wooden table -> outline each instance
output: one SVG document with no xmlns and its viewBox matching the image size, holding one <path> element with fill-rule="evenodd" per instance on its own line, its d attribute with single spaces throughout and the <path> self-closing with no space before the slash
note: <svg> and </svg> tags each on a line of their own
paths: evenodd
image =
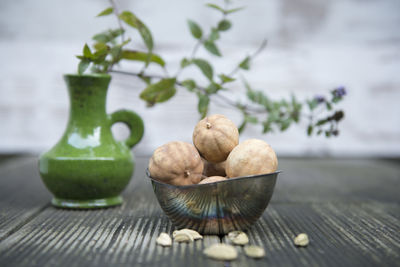
<svg viewBox="0 0 400 267">
<path fill-rule="evenodd" d="M 225 237 L 205 236 L 203 240 L 188 244 L 176 243 L 170 248 L 164 248 L 156 245 L 155 240 L 161 231 L 172 233 L 174 228 L 159 206 L 144 172 L 149 157 L 138 158 L 134 177 L 124 194 L 125 200 L 123 205 L 115 208 L 92 210 L 67 210 L 57 209 L 48 204 L 51 196 L 40 181 L 37 169 L 37 158 L 24 156 L 0 160 L 0 266 L 158 266 L 351 266 L 400 266 L 400 165 L 398 161 L 342 159 L 280 159 L 280 168 L 283 172 L 278 181 L 271 203 L 260 220 L 248 231 L 250 243 L 263 246 L 267 255 L 261 261 L 245 257 L 242 247 L 238 247 L 239 258 L 229 263 L 208 259 L 202 253 L 203 249 L 212 243 L 226 242 Z M 293 237 L 302 231 L 310 236 L 310 245 L 304 249 L 293 246 Z"/>
</svg>

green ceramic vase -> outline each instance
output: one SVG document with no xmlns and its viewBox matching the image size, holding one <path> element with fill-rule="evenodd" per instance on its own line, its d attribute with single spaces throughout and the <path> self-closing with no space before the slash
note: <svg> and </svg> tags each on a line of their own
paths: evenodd
<svg viewBox="0 0 400 267">
<path fill-rule="evenodd" d="M 69 93 L 70 103 L 69 123 L 60 141 L 47 152 L 41 155 L 39 162 L 39 171 L 45 185 L 54 196 L 51 203 L 55 206 L 66 208 L 91 208 L 106 207 L 121 204 L 122 200 L 121 193 L 128 184 L 132 176 L 134 168 L 134 160 L 130 149 L 139 142 L 143 135 L 144 128 L 142 119 L 133 111 L 125 110 L 120 110 L 108 115 L 106 111 L 106 98 L 111 76 L 104 74 L 93 74 L 89 75 L 64 75 Z M 111 131 L 111 126 L 117 122 L 123 122 L 130 128 L 130 136 L 124 141 L 115 141 Z"/>
</svg>

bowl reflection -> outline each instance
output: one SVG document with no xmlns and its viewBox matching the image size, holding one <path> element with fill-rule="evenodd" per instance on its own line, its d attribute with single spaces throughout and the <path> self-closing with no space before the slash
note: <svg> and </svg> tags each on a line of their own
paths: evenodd
<svg viewBox="0 0 400 267">
<path fill-rule="evenodd" d="M 225 234 L 233 230 L 244 230 L 248 228 L 256 222 L 265 210 L 272 196 L 276 181 L 279 171 L 273 173 L 258 175 L 233 178 L 223 181 L 206 184 L 201 184 L 185 186 L 176 186 L 168 184 L 152 179 L 147 170 L 147 175 L 151 180 L 154 192 L 162 209 L 177 228 L 189 228 L 197 231 L 203 234 Z"/>
</svg>

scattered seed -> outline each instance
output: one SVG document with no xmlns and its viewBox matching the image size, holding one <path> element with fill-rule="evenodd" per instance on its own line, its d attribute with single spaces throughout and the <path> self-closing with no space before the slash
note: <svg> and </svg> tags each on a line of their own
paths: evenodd
<svg viewBox="0 0 400 267">
<path fill-rule="evenodd" d="M 176 230 L 173 232 L 173 236 L 175 239 L 175 236 L 179 233 L 184 232 L 188 234 L 193 237 L 194 240 L 203 239 L 203 236 L 198 233 L 197 231 L 190 229 L 185 228 L 185 229 Z"/>
<path fill-rule="evenodd" d="M 207 257 L 218 260 L 234 260 L 237 258 L 238 254 L 236 250 L 233 246 L 225 244 L 220 243 L 216 243 L 205 249 L 203 252 Z"/>
<path fill-rule="evenodd" d="M 309 243 L 309 239 L 307 234 L 303 233 L 302 233 L 298 235 L 297 235 L 294 240 L 294 244 L 297 246 L 301 246 L 304 247 L 308 245 Z"/>
<path fill-rule="evenodd" d="M 252 245 L 248 245 L 250 246 L 245 246 L 244 249 L 245 254 L 249 257 L 256 258 L 261 258 L 265 256 L 265 253 L 264 248 L 258 246 Z"/>
<path fill-rule="evenodd" d="M 179 242 L 193 242 L 194 240 L 194 239 L 191 235 L 186 232 L 180 232 L 176 233 L 174 237 L 174 241 Z"/>
<path fill-rule="evenodd" d="M 240 231 L 233 231 L 228 233 L 228 237 L 231 242 L 236 245 L 245 245 L 249 243 L 249 240 L 247 236 L 244 232 Z"/>
<path fill-rule="evenodd" d="M 167 233 L 160 233 L 160 234 L 156 240 L 156 242 L 158 245 L 165 246 L 170 246 L 172 245 L 172 241 L 170 237 Z"/>
</svg>

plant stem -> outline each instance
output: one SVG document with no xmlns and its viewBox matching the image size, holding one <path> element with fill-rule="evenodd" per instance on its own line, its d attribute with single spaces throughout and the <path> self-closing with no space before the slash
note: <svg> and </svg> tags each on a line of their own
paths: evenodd
<svg viewBox="0 0 400 267">
<path fill-rule="evenodd" d="M 191 53 L 189 61 L 193 60 L 197 52 L 201 45 L 202 45 L 203 41 L 202 39 L 199 39 L 196 43 Z M 178 77 L 183 70 L 184 69 L 180 66 L 175 76 L 176 77 Z"/>
<path fill-rule="evenodd" d="M 124 32 L 125 30 L 122 25 L 122 23 L 119 17 L 119 12 L 117 4 L 116 5 L 115 0 L 109 0 L 111 5 L 113 8 L 114 14 L 116 17 L 119 27 L 120 28 L 122 32 L 121 37 L 121 44 L 125 42 Z M 108 67 L 107 72 L 110 72 L 116 63 L 114 59 L 113 61 Z M 119 51 L 117 58 L 118 57 L 122 51 Z"/>
<path fill-rule="evenodd" d="M 256 56 L 264 50 L 267 44 L 267 39 L 264 39 L 258 49 L 252 53 L 249 57 L 250 61 L 252 61 Z M 231 77 L 236 74 L 239 70 L 240 68 L 238 64 L 229 74 L 228 76 Z"/>
<path fill-rule="evenodd" d="M 206 40 L 210 37 L 211 33 L 208 33 L 204 38 L 200 38 L 196 43 L 191 53 L 190 60 L 192 60 L 194 59 L 197 52 L 200 47 L 204 42 Z M 177 72 L 175 76 L 178 77 L 180 73 L 181 73 L 183 69 L 180 67 Z M 227 1 L 225 1 L 225 10 L 227 10 L 229 5 L 229 2 Z M 224 20 L 226 18 L 227 14 L 225 11 L 222 15 L 222 20 Z"/>
<path fill-rule="evenodd" d="M 165 78 L 164 76 L 160 75 L 146 75 L 140 72 L 133 72 L 117 70 L 112 70 L 109 72 L 120 74 L 132 76 L 148 78 L 156 78 L 161 79 Z"/>
<path fill-rule="evenodd" d="M 210 95 L 222 100 L 226 104 L 231 107 L 233 108 L 237 108 L 239 107 L 244 108 L 247 112 L 252 113 L 262 114 L 263 113 L 267 113 L 265 109 L 258 108 L 246 105 L 242 105 L 238 103 L 223 95 L 217 93 Z M 135 72 L 122 71 L 118 70 L 110 70 L 110 72 L 118 74 L 133 76 L 137 77 L 150 78 L 154 78 L 161 79 L 165 78 L 164 76 L 155 74 L 150 75 L 146 75 L 140 72 L 139 73 Z M 201 93 L 206 93 L 206 88 L 198 85 L 196 87 L 197 90 L 203 92 Z M 181 81 L 176 80 L 175 84 L 179 86 L 183 87 L 183 85 Z"/>
</svg>

